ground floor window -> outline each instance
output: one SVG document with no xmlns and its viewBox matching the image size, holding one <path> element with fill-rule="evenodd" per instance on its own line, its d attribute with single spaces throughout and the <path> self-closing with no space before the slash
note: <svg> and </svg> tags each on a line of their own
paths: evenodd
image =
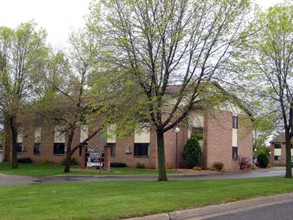
<svg viewBox="0 0 293 220">
<path fill-rule="evenodd" d="M 274 160 L 279 161 L 281 160 L 281 156 L 274 156 Z"/>
<path fill-rule="evenodd" d="M 17 152 L 23 152 L 23 147 L 22 143 L 17 143 Z"/>
<path fill-rule="evenodd" d="M 56 154 L 64 154 L 65 152 L 65 143 L 54 143 L 54 149 L 53 153 Z"/>
<path fill-rule="evenodd" d="M 232 149 L 232 158 L 233 160 L 237 160 L 238 158 L 238 147 L 233 146 Z"/>
<path fill-rule="evenodd" d="M 35 143 L 34 146 L 34 153 L 35 155 L 39 155 L 40 153 L 40 143 Z"/>
<path fill-rule="evenodd" d="M 149 143 L 135 143 L 134 146 L 134 156 L 149 156 Z"/>
</svg>

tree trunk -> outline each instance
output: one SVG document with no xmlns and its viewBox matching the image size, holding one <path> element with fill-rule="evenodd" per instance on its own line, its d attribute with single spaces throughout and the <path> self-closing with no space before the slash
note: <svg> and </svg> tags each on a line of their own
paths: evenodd
<svg viewBox="0 0 293 220">
<path fill-rule="evenodd" d="M 165 162 L 165 157 L 164 140 L 164 136 L 163 132 L 157 131 L 157 144 L 158 162 L 158 181 L 168 181 L 167 176 Z"/>
<path fill-rule="evenodd" d="M 66 156 L 64 166 L 64 173 L 70 173 L 70 166 L 71 158 L 72 154 L 71 151 L 67 151 L 66 154 Z"/>
<path fill-rule="evenodd" d="M 285 132 L 286 148 L 286 171 L 285 178 L 292 178 L 292 173 L 291 156 L 291 138 L 289 134 L 289 132 Z"/>
<path fill-rule="evenodd" d="M 11 130 L 12 146 L 12 169 L 16 169 L 18 168 L 17 157 L 17 132 L 16 121 L 16 117 L 14 116 L 10 116 L 9 121 L 9 125 Z"/>
<path fill-rule="evenodd" d="M 70 132 L 68 136 L 68 139 L 66 147 L 67 148 L 66 151 L 66 156 L 64 166 L 64 173 L 70 173 L 70 167 L 71 159 L 73 152 L 71 151 L 71 147 L 73 139 L 73 138 L 75 131 L 75 127 L 74 127 L 70 129 Z"/>
</svg>

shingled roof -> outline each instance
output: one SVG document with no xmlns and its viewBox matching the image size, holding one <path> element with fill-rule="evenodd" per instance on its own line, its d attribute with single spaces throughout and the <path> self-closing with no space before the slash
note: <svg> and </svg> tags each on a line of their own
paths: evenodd
<svg viewBox="0 0 293 220">
<path fill-rule="evenodd" d="M 281 133 L 274 138 L 274 139 L 269 142 L 272 143 L 285 143 L 285 133 L 283 133 L 285 132 Z"/>
</svg>

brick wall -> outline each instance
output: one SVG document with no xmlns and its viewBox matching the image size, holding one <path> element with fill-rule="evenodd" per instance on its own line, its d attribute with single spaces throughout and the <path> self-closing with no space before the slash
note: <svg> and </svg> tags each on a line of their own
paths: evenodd
<svg viewBox="0 0 293 220">
<path fill-rule="evenodd" d="M 203 162 L 204 168 L 211 168 L 214 162 L 223 162 L 226 170 L 232 170 L 239 169 L 237 161 L 232 159 L 232 114 L 227 111 L 214 111 L 205 114 L 204 121 L 204 131 Z M 33 152 L 34 144 L 34 126 L 27 124 L 24 127 L 24 134 L 23 141 L 26 151 L 18 153 L 18 157 L 30 157 L 34 162 L 41 163 L 47 160 L 51 162 L 58 163 L 65 159 L 65 155 L 54 155 L 53 151 L 54 147 L 54 127 L 48 123 L 44 123 L 41 132 L 41 153 L 35 156 Z M 122 138 L 116 140 L 116 154 L 110 158 L 110 162 L 124 162 L 130 167 L 134 167 L 139 163 L 143 164 L 148 168 L 157 168 L 157 152 L 156 135 L 153 129 L 150 135 L 149 156 L 138 157 L 134 156 L 134 135 Z M 238 133 L 238 154 L 252 158 L 252 142 L 251 121 L 246 117 L 240 117 Z M 166 168 L 175 168 L 176 142 L 176 134 L 173 128 L 164 134 L 165 140 Z M 188 137 L 188 128 L 187 124 L 179 123 L 180 132 L 178 133 L 177 160 L 178 168 L 184 167 L 184 162 L 182 159 L 182 152 Z M 106 143 L 106 138 L 102 139 L 99 133 L 88 142 L 88 147 L 103 147 Z M 77 150 L 73 156 L 80 164 L 84 165 L 85 147 L 81 151 Z M 76 146 L 80 141 L 80 133 L 78 128 L 74 137 L 72 146 Z M 9 154 L 9 144 L 5 148 L 5 154 Z M 100 126 L 97 120 L 95 127 Z M 89 132 L 93 132 L 91 128 Z M 126 151 L 130 148 L 130 152 Z"/>
<path fill-rule="evenodd" d="M 205 152 L 204 161 L 204 168 L 212 168 L 212 164 L 215 162 L 223 162 L 225 170 L 235 170 L 239 169 L 239 166 L 237 160 L 232 159 L 232 113 L 227 111 L 216 111 L 216 110 L 211 113 L 207 113 L 205 116 L 204 141 L 204 154 Z M 252 132 L 251 121 L 247 117 L 240 115 L 238 123 L 238 138 L 237 143 L 238 151 L 238 155 L 244 156 L 250 159 L 251 162 L 252 156 Z"/>
</svg>

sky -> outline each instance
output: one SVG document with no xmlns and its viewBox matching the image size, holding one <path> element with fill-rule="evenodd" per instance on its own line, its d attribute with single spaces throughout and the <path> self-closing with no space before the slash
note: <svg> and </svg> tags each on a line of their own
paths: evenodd
<svg viewBox="0 0 293 220">
<path fill-rule="evenodd" d="M 38 26 L 44 28 L 48 34 L 47 40 L 55 47 L 62 47 L 67 40 L 70 32 L 77 29 L 82 28 L 85 22 L 84 17 L 88 12 L 88 7 L 91 0 L 0 0 L 0 26 L 7 26 L 11 28 L 16 28 L 20 23 L 34 20 Z M 281 2 L 281 0 L 254 0 L 264 8 Z"/>
<path fill-rule="evenodd" d="M 11 28 L 16 28 L 20 23 L 25 22 L 32 20 L 36 22 L 38 26 L 43 28 L 47 31 L 48 35 L 47 40 L 54 46 L 59 46 L 63 44 L 68 38 L 69 33 L 73 30 L 80 28 L 84 25 L 84 17 L 88 12 L 88 7 L 91 0 L 0 0 L 0 26 L 7 26 Z"/>
</svg>

